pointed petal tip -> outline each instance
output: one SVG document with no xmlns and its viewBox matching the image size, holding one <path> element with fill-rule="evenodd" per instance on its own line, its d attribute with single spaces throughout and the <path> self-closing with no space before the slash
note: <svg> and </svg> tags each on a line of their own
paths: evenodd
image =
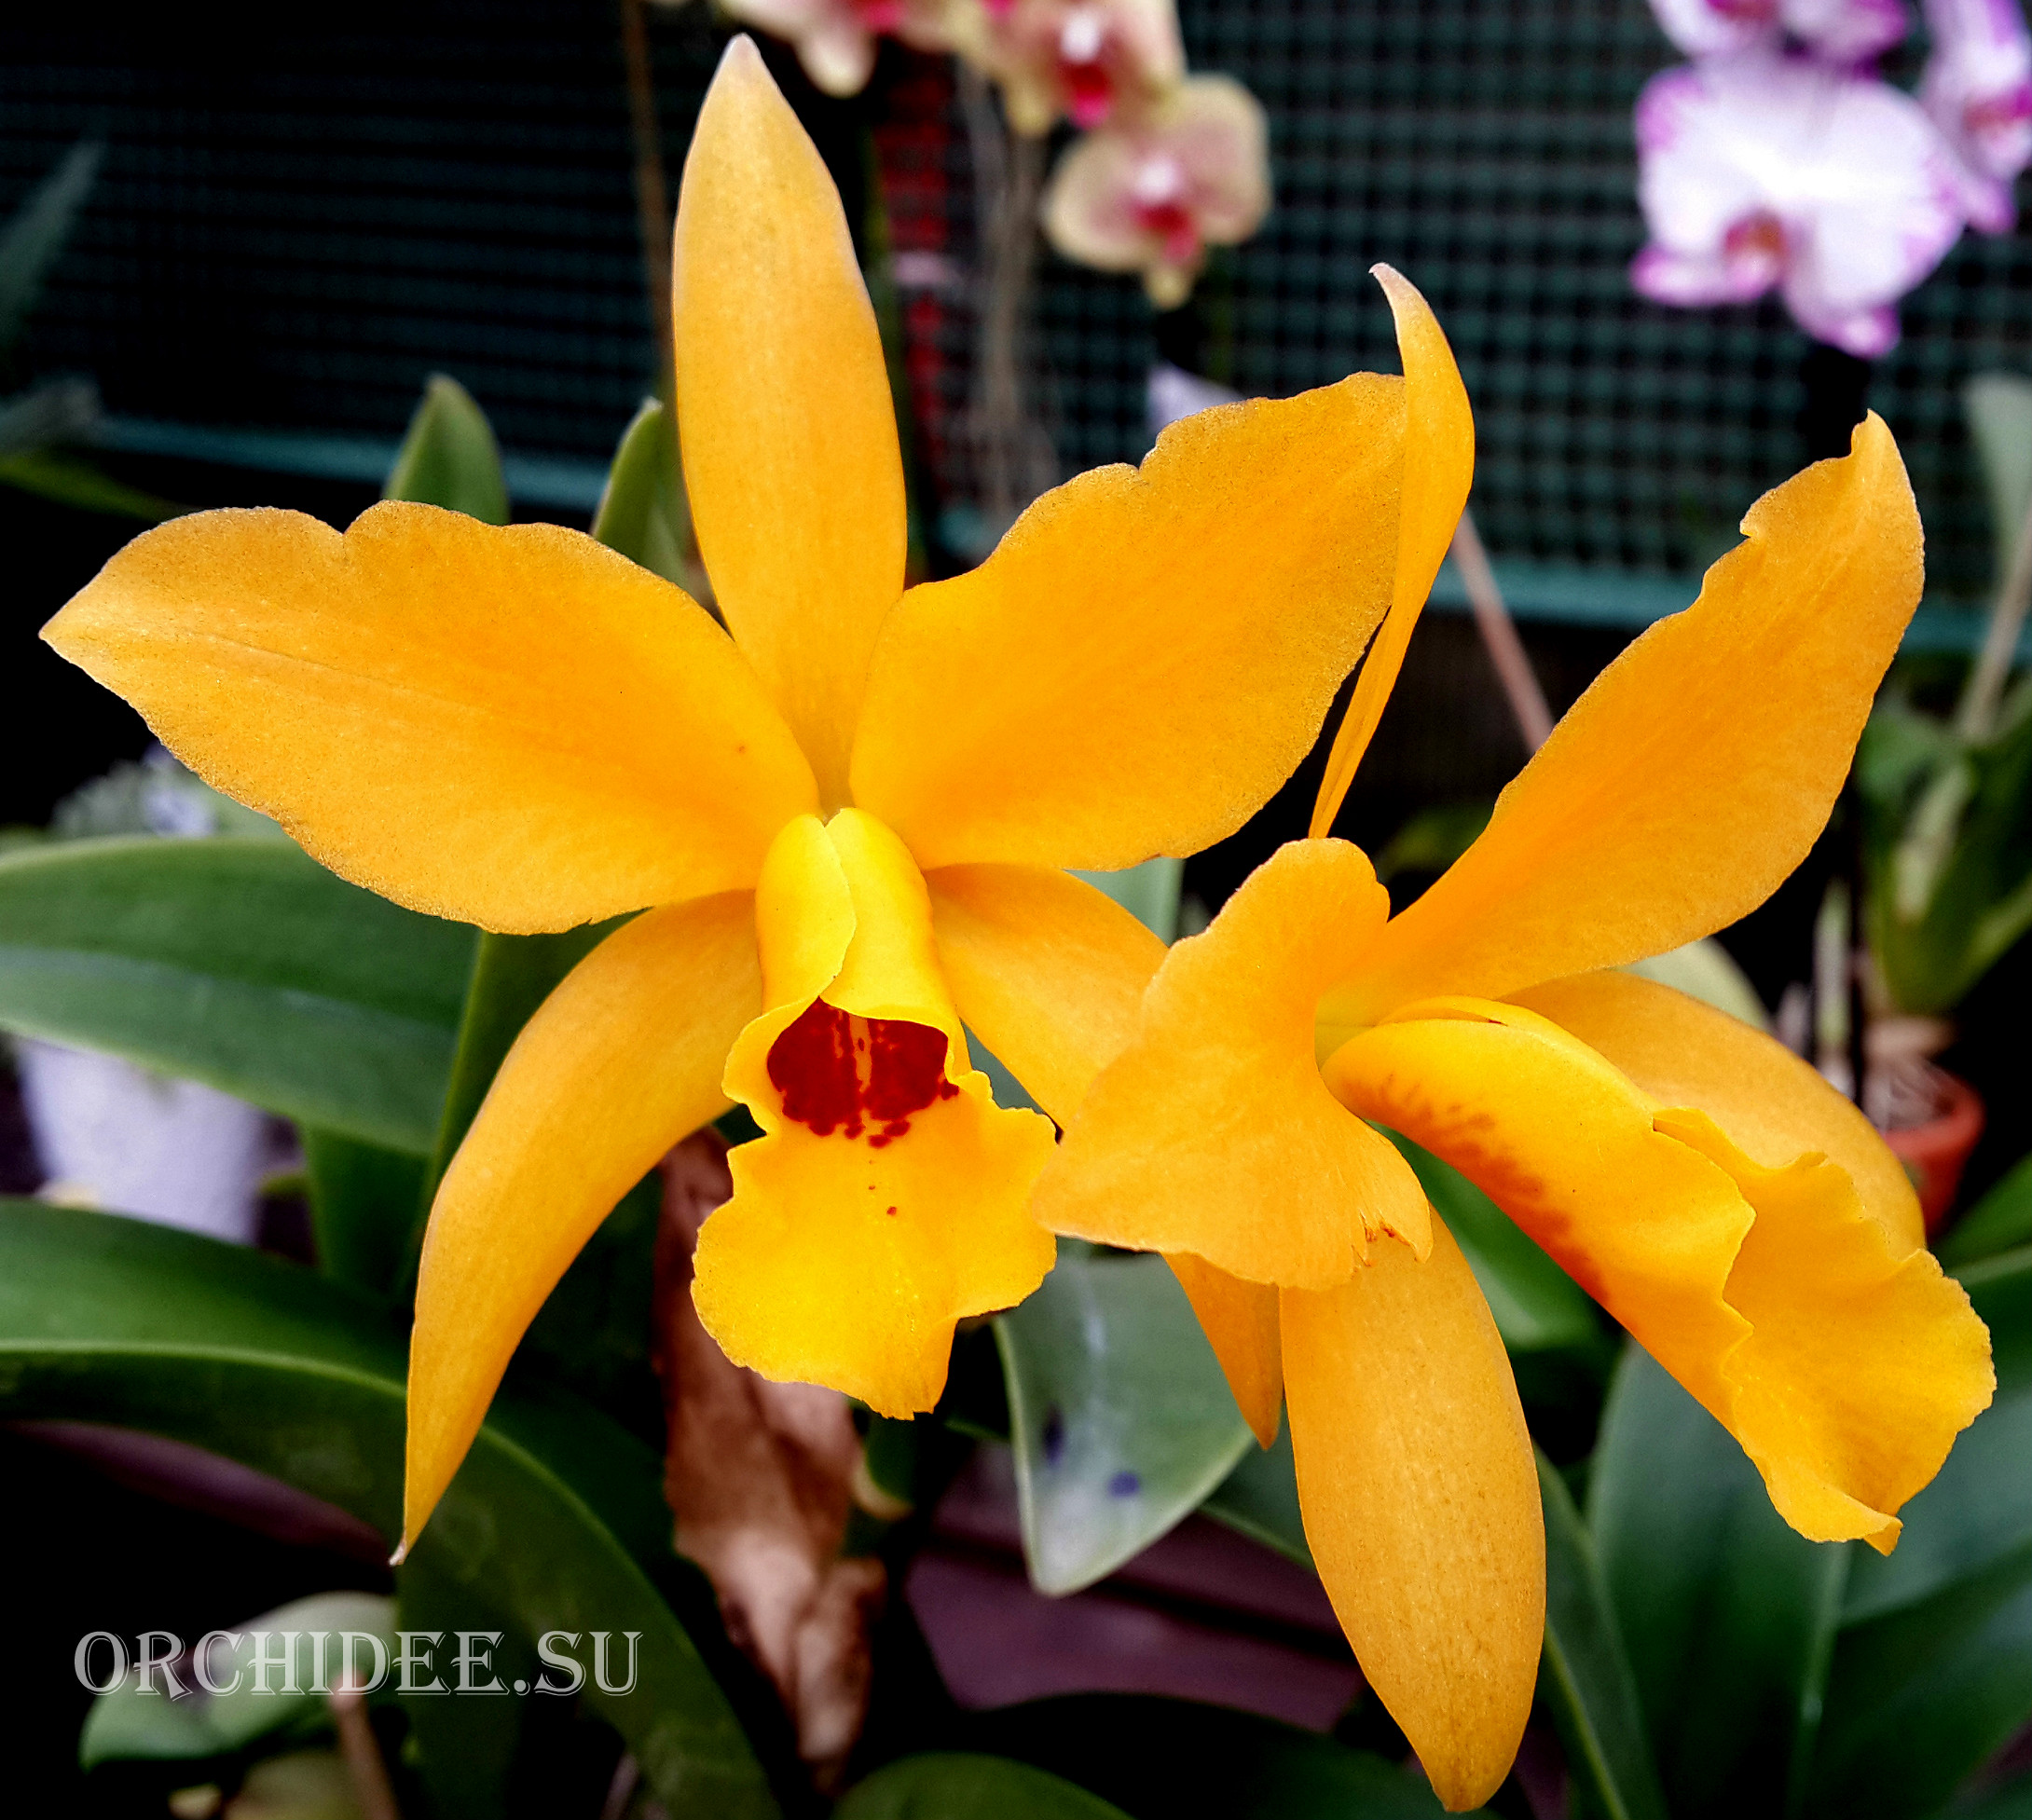
<svg viewBox="0 0 2032 1820">
<path fill-rule="evenodd" d="M 389 1558 L 388 1565 L 392 1568 L 403 1565 L 407 1555 L 410 1546 L 410 1538 L 405 1534 Z"/>
</svg>

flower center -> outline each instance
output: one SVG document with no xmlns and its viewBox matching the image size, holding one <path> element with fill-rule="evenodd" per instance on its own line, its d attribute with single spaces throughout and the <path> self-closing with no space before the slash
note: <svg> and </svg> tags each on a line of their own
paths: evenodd
<svg viewBox="0 0 2032 1820">
<path fill-rule="evenodd" d="M 1105 55 L 1107 46 L 1106 22 L 1098 8 L 1083 7 L 1070 12 L 1061 28 L 1057 59 L 1060 79 L 1065 92 L 1067 111 L 1075 125 L 1085 130 L 1100 125 L 1111 111 L 1115 101 L 1115 85 Z"/>
<path fill-rule="evenodd" d="M 1963 117 L 1966 130 L 1973 136 L 2008 130 L 2032 118 L 2032 83 L 2022 83 L 2000 94 L 1970 103 L 1965 109 Z"/>
<path fill-rule="evenodd" d="M 856 1017 L 818 999 L 781 1033 L 768 1053 L 768 1074 L 781 1098 L 784 1114 L 823 1138 L 837 1131 L 851 1140 L 874 1129 L 868 1141 L 877 1150 L 909 1131 L 911 1115 L 959 1091 L 944 1075 L 947 1039 L 940 1030 L 905 1020 Z"/>
<path fill-rule="evenodd" d="M 1709 0 L 1710 8 L 1727 19 L 1754 24 L 1767 24 L 1776 20 L 1778 13 L 1777 0 Z"/>
<path fill-rule="evenodd" d="M 1727 229 L 1723 246 L 1725 262 L 1776 278 L 1787 254 L 1787 235 L 1783 224 L 1769 211 L 1761 211 L 1737 220 Z"/>
<path fill-rule="evenodd" d="M 903 0 L 856 0 L 856 7 L 862 24 L 871 33 L 895 33 L 902 23 L 904 9 Z"/>
<path fill-rule="evenodd" d="M 1197 223 L 1190 207 L 1185 171 L 1176 159 L 1165 154 L 1147 158 L 1137 170 L 1132 184 L 1131 204 L 1135 219 L 1144 231 L 1161 241 L 1165 259 L 1177 266 L 1191 262 L 1201 243 Z"/>
</svg>

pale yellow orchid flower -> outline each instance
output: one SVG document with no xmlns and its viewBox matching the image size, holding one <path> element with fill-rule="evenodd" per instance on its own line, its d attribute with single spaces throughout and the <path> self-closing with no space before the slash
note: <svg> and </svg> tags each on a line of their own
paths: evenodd
<svg viewBox="0 0 2032 1820">
<path fill-rule="evenodd" d="M 1094 1081 L 1032 1204 L 1055 1231 L 1170 1255 L 1252 1425 L 1267 1446 L 1287 1402 L 1305 1527 L 1314 1559 L 1366 1676 L 1408 1737 L 1448 1809 L 1474 1808 L 1502 1784 L 1530 1713 L 1545 1615 L 1545 1552 L 1532 1449 L 1503 1345 L 1475 1278 L 1401 1156 L 1366 1120 L 1407 1133 L 1482 1186 L 1740 1441 L 1786 1520 L 1809 1539 L 1893 1545 L 1899 1507 L 1927 1483 L 1994 1389 L 1986 1331 L 1927 1249 L 1911 1184 L 1860 1114 L 1798 1059 L 1743 1022 L 1617 968 L 1720 929 L 1759 904 L 1799 862 L 1828 818 L 1873 699 L 1921 591 L 1920 526 L 1894 442 L 1874 416 L 1858 429 L 1850 457 L 1819 464 L 1763 498 L 1691 609 L 1655 624 L 1601 675 L 1501 799 L 1486 833 L 1432 889 L 1396 918 L 1364 854 L 1325 835 L 1394 682 L 1409 632 L 1466 497 L 1473 457 L 1468 404 L 1436 327 L 1404 335 L 1411 395 L 1395 603 L 1356 688 L 1307 840 L 1284 846 L 1243 884 L 1205 935 L 1174 947 L 1141 1001 L 1135 1037 Z"/>
<path fill-rule="evenodd" d="M 1185 76 L 1185 57 L 1174 0 L 982 0 L 978 34 L 960 48 L 1001 82 L 1008 118 L 1014 131 L 1032 136 L 1044 135 L 1062 116 L 1082 130 L 1140 114 L 1171 91 Z"/>
<path fill-rule="evenodd" d="M 130 544 L 45 632 L 52 645 L 137 705 L 164 742 L 215 785 L 270 814 L 334 870 L 417 909 L 509 932 L 556 931 L 647 906 L 579 965 L 522 1033 L 437 1194 L 424 1252 L 411 1357 L 405 1538 L 415 1538 L 467 1449 L 517 1340 L 575 1253 L 620 1197 L 677 1139 L 742 1101 L 767 1134 L 733 1152 L 734 1199 L 706 1222 L 696 1254 L 696 1307 L 728 1356 L 774 1378 L 827 1383 L 899 1416 L 939 1396 L 956 1320 L 1019 1302 L 1050 1267 L 1054 1243 L 1025 1210 L 1054 1132 L 1034 1111 L 997 1109 L 968 1057 L 965 1022 L 1062 1118 L 1162 954 L 1155 937 L 1066 868 L 1106 869 L 1195 850 L 1240 827 L 1297 764 L 1391 598 L 1406 418 L 1421 413 L 1420 382 L 1364 374 L 1294 399 L 1225 406 L 1173 427 L 1141 467 L 1096 470 L 1043 497 L 973 573 L 904 592 L 904 488 L 882 347 L 838 198 L 820 159 L 746 38 L 735 41 L 705 102 L 686 166 L 676 233 L 675 330 L 682 458 L 700 544 L 727 630 L 675 588 L 581 535 L 543 524 L 498 528 L 422 505 L 379 504 L 340 533 L 289 512 L 218 512 L 176 520 Z M 1398 281 L 1399 319 L 1430 322 L 1422 302 Z"/>
<path fill-rule="evenodd" d="M 842 98 L 859 93 L 872 75 L 881 36 L 892 36 L 920 51 L 947 52 L 979 45 L 982 35 L 980 0 L 723 0 L 733 17 L 790 43 L 813 85 L 827 94 Z"/>
<path fill-rule="evenodd" d="M 1255 232 L 1271 205 L 1263 108 L 1243 86 L 1225 76 L 1202 75 L 1185 79 L 1146 110 L 1083 136 L 1061 159 L 1041 204 L 1041 217 L 1048 238 L 1062 256 L 1102 270 L 1141 272 L 1149 298 L 1159 309 L 1184 304 L 1205 261 L 1207 246 L 1238 244 Z"/>
</svg>

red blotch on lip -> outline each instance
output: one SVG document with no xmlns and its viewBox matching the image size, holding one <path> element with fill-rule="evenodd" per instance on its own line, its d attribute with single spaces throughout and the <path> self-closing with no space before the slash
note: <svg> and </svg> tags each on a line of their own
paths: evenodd
<svg viewBox="0 0 2032 1820">
<path fill-rule="evenodd" d="M 768 1074 L 781 1098 L 785 1115 L 822 1137 L 839 1133 L 852 1140 L 867 1135 L 872 1147 L 880 1148 L 909 1131 L 911 1115 L 959 1091 L 945 1076 L 946 1036 L 936 1029 L 905 1020 L 857 1018 L 820 1000 L 815 1002 L 779 1035 L 769 1053 Z"/>
</svg>

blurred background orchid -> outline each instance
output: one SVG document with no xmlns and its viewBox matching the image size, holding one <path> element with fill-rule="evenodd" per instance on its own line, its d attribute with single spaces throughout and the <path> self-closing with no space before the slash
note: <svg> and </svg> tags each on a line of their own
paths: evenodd
<svg viewBox="0 0 2032 1820">
<path fill-rule="evenodd" d="M 1655 75 L 1638 100 L 1639 196 L 1650 238 L 1630 268 L 1634 288 L 1654 301 L 1689 308 L 1751 301 L 1775 289 L 1807 334 L 1859 359 L 1877 359 L 1898 342 L 1897 302 L 1933 271 L 1967 226 L 1990 235 L 2008 231 L 2016 220 L 2011 184 L 2032 157 L 2032 48 L 2018 0 L 1928 0 L 1929 54 L 1916 99 L 1878 75 L 1874 60 L 1906 37 L 1910 21 L 1894 0 L 1652 0 L 1660 26 L 1692 62 Z"/>
</svg>

